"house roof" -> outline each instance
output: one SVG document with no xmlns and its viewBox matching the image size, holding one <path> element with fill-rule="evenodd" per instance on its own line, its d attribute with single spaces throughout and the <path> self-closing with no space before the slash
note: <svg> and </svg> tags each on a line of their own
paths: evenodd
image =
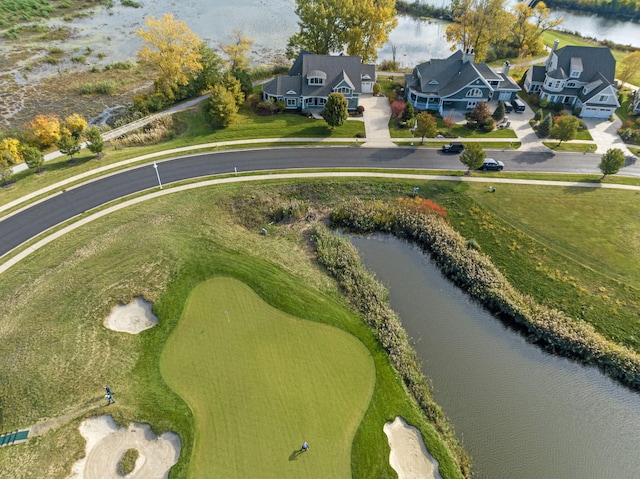
<svg viewBox="0 0 640 479">
<path fill-rule="evenodd" d="M 288 91 L 295 91 L 297 96 L 306 96 L 327 97 L 340 82 L 344 82 L 352 88 L 357 93 L 361 93 L 362 76 L 369 75 L 371 81 L 375 80 L 375 65 L 363 65 L 359 56 L 352 56 L 340 55 L 336 56 L 328 55 L 317 55 L 303 50 L 295 60 L 287 76 L 278 77 L 264 84 L 263 91 L 271 95 L 286 96 Z M 325 79 L 324 85 L 308 85 L 307 77 L 315 77 Z"/>
<path fill-rule="evenodd" d="M 500 89 L 503 85 L 508 89 L 520 90 L 519 86 L 509 78 L 497 73 L 487 65 L 483 63 L 475 63 L 471 61 L 465 61 L 465 56 L 462 51 L 458 50 L 446 59 L 433 59 L 416 66 L 411 74 L 407 74 L 405 78 L 407 87 L 423 93 L 435 95 L 442 97 L 447 97 L 459 91 L 466 86 L 479 79 L 484 82 L 497 81 Z"/>
<path fill-rule="evenodd" d="M 573 66 L 575 71 L 581 62 L 582 72 L 578 79 L 582 82 L 588 82 L 600 74 L 610 83 L 614 83 L 615 67 L 615 60 L 609 49 L 604 47 L 566 46 L 550 54 L 557 56 L 557 70 L 562 69 L 564 73 L 571 72 Z"/>
<path fill-rule="evenodd" d="M 543 83 L 546 75 L 545 68 L 544 66 L 532 66 L 531 69 L 531 79 L 534 83 L 535 82 Z"/>
</svg>

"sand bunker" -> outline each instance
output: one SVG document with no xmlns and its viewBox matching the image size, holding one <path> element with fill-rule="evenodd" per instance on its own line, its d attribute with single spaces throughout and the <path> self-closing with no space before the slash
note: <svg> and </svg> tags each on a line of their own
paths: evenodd
<svg viewBox="0 0 640 479">
<path fill-rule="evenodd" d="M 86 456 L 73 465 L 71 474 L 68 479 L 122 479 L 117 470 L 118 464 L 127 449 L 138 449 L 139 455 L 134 470 L 125 477 L 131 479 L 167 479 L 169 470 L 178 460 L 180 452 L 180 440 L 177 434 L 169 432 L 156 436 L 148 425 L 133 423 L 126 428 L 121 428 L 115 424 L 112 417 L 108 415 L 89 417 L 81 423 L 79 429 L 86 441 Z"/>
<path fill-rule="evenodd" d="M 442 479 L 438 469 L 438 461 L 430 455 L 424 443 L 420 432 L 414 427 L 409 425 L 400 417 L 396 417 L 393 422 L 387 422 L 383 429 L 387 436 L 391 450 L 389 462 L 392 467 L 398 474 L 399 479 Z"/>
<path fill-rule="evenodd" d="M 125 305 L 121 304 L 114 306 L 109 316 L 105 319 L 104 324 L 108 329 L 135 334 L 157 325 L 158 319 L 152 312 L 152 304 L 141 297 L 136 297 L 133 301 Z"/>
</svg>

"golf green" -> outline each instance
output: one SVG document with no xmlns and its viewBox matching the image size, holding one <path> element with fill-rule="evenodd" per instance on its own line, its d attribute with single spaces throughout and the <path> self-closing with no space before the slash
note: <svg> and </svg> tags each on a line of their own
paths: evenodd
<svg viewBox="0 0 640 479">
<path fill-rule="evenodd" d="M 192 408 L 196 424 L 194 452 L 190 462 L 189 478 L 350 478 L 351 444 L 356 430 L 368 406 L 375 383 L 374 364 L 369 352 L 355 337 L 335 327 L 293 317 L 268 305 L 246 284 L 232 278 L 218 277 L 200 284 L 191 293 L 182 319 L 169 339 L 161 355 L 161 371 L 166 381 Z M 310 444 L 309 452 L 298 452 L 304 440 Z"/>
</svg>

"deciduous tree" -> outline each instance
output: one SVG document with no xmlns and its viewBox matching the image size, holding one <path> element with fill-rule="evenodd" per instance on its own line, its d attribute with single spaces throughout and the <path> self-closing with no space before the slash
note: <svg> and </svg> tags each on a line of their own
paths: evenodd
<svg viewBox="0 0 640 479">
<path fill-rule="evenodd" d="M 146 19 L 148 30 L 138 29 L 137 34 L 141 36 L 145 44 L 138 52 L 138 57 L 144 62 L 159 70 L 159 77 L 156 81 L 156 89 L 170 96 L 178 85 L 184 85 L 188 83 L 189 77 L 202 70 L 203 66 L 201 62 L 202 55 L 200 50 L 201 40 L 190 30 L 185 22 L 174 18 L 172 14 L 166 14 L 160 19 L 151 16 Z"/>
<path fill-rule="evenodd" d="M 468 167 L 467 175 L 470 174 L 472 169 L 476 169 L 480 168 L 483 164 L 486 154 L 480 143 L 471 143 L 466 145 L 466 147 L 460 156 L 460 160 L 462 164 Z"/>
<path fill-rule="evenodd" d="M 61 153 L 69 156 L 71 161 L 73 160 L 73 156 L 81 150 L 81 147 L 79 143 L 79 139 L 75 138 L 71 133 L 66 130 L 64 130 L 60 138 L 56 143 L 56 145 Z"/>
<path fill-rule="evenodd" d="M 563 18 L 550 18 L 551 12 L 544 2 L 538 2 L 533 8 L 522 2 L 518 2 L 512 8 L 515 16 L 515 20 L 511 28 L 512 43 L 518 48 L 519 54 L 526 53 L 536 54 L 543 51 L 544 46 L 540 36 L 546 31 L 555 28 L 563 22 Z"/>
<path fill-rule="evenodd" d="M 299 31 L 290 37 L 287 50 L 289 56 L 294 58 L 302 49 L 318 54 L 327 54 L 345 51 L 350 55 L 360 55 L 364 63 L 374 61 L 377 57 L 377 51 L 388 39 L 389 34 L 397 24 L 395 5 L 395 0 L 296 0 L 296 13 L 299 18 Z"/>
<path fill-rule="evenodd" d="M 238 109 L 233 93 L 229 92 L 223 85 L 215 85 L 211 92 L 211 97 L 208 103 L 208 111 L 211 122 L 214 127 L 225 128 L 231 125 L 236 121 Z"/>
<path fill-rule="evenodd" d="M 242 90 L 240 82 L 232 73 L 233 72 L 228 71 L 223 77 L 222 86 L 233 95 L 235 103 L 238 107 L 244 103 L 245 96 Z"/>
<path fill-rule="evenodd" d="M 623 83 L 627 83 L 632 77 L 636 72 L 640 71 L 640 51 L 635 51 L 622 59 L 618 66 L 618 77 Z"/>
<path fill-rule="evenodd" d="M 422 112 L 417 115 L 416 120 L 416 127 L 415 132 L 421 139 L 421 143 L 424 144 L 424 138 L 434 138 L 437 132 L 437 124 L 435 118 L 430 114 L 426 112 Z"/>
<path fill-rule="evenodd" d="M 80 114 L 74 113 L 64 119 L 63 125 L 69 132 L 73 136 L 78 140 L 84 132 L 87 126 L 87 122 Z"/>
<path fill-rule="evenodd" d="M 104 149 L 104 141 L 102 138 L 101 131 L 97 128 L 94 127 L 86 129 L 87 147 L 90 151 L 96 155 L 99 155 Z"/>
<path fill-rule="evenodd" d="M 61 124 L 58 116 L 49 114 L 47 115 L 41 114 L 43 115 L 38 115 L 31 121 L 26 124 L 27 129 L 30 142 L 41 149 L 44 149 L 53 145 L 61 138 Z"/>
<path fill-rule="evenodd" d="M 610 175 L 618 173 L 625 163 L 625 156 L 622 150 L 617 148 L 613 148 L 608 150 L 602 155 L 600 163 L 599 168 L 603 175 L 602 178 L 603 179 L 608 175 Z"/>
<path fill-rule="evenodd" d="M 42 167 L 44 164 L 44 156 L 41 151 L 34 147 L 26 146 L 22 150 L 22 154 L 25 162 L 29 168 L 38 172 L 42 171 Z"/>
<path fill-rule="evenodd" d="M 484 125 L 492 118 L 492 114 L 488 105 L 486 102 L 478 102 L 471 112 L 469 116 L 472 120 L 477 122 L 480 125 Z"/>
<path fill-rule="evenodd" d="M 20 146 L 20 141 L 17 139 L 8 137 L 0 140 L 0 155 L 6 160 L 8 164 L 12 166 L 22 162 L 23 160 L 22 150 Z"/>
<path fill-rule="evenodd" d="M 505 0 L 452 0 L 452 10 L 453 22 L 446 28 L 446 36 L 447 40 L 454 43 L 452 51 L 460 47 L 465 51 L 474 51 L 476 61 L 481 61 L 485 59 L 489 46 L 507 38 L 513 21 L 513 15 L 505 10 Z"/>
<path fill-rule="evenodd" d="M 331 128 L 343 125 L 348 118 L 348 102 L 342 93 L 335 92 L 329 95 L 324 109 L 321 114 L 324 119 Z"/>
<path fill-rule="evenodd" d="M 249 53 L 254 42 L 252 38 L 244 36 L 242 30 L 233 29 L 230 37 L 231 43 L 221 45 L 221 49 L 228 56 L 229 69 L 230 71 L 241 70 L 248 70 L 250 63 Z"/>
<path fill-rule="evenodd" d="M 558 139 L 559 141 L 558 145 L 560 145 L 562 141 L 569 141 L 575 138 L 579 124 L 579 121 L 577 117 L 570 115 L 560 116 L 551 128 L 550 133 L 551 138 Z"/>
</svg>

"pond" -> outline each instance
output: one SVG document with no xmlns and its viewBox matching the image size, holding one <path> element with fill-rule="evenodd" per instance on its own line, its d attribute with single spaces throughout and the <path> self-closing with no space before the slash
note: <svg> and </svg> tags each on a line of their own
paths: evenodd
<svg viewBox="0 0 640 479">
<path fill-rule="evenodd" d="M 489 314 L 443 277 L 435 265 L 415 246 L 389 236 L 352 237 L 366 264 L 390 290 L 390 302 L 414 342 L 426 374 L 432 380 L 435 398 L 453 422 L 458 435 L 473 458 L 476 479 L 599 479 L 604 478 L 637 479 L 640 468 L 640 456 L 637 451 L 640 422 L 640 395 L 615 383 L 595 369 L 545 353 Z"/>
</svg>

